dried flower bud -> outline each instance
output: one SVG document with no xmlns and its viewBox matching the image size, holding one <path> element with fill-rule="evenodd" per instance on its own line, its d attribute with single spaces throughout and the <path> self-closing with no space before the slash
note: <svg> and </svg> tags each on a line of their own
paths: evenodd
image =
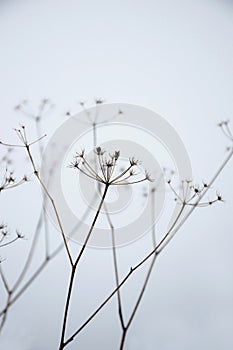
<svg viewBox="0 0 233 350">
<path fill-rule="evenodd" d="M 115 151 L 114 157 L 116 161 L 118 159 L 120 155 L 120 151 Z"/>
<path fill-rule="evenodd" d="M 97 104 L 102 104 L 104 101 L 103 100 L 99 98 L 100 99 L 96 99 L 95 102 Z"/>
</svg>

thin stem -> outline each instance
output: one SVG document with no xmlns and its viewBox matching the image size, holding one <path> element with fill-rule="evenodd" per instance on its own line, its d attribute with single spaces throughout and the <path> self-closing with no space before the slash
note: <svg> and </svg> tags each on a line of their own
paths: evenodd
<svg viewBox="0 0 233 350">
<path fill-rule="evenodd" d="M 15 148 L 16 147 L 23 148 L 26 146 L 22 145 L 14 144 L 10 144 L 3 142 L 0 141 L 0 144 L 8 147 L 12 147 Z"/>
<path fill-rule="evenodd" d="M 97 134 L 96 125 L 97 127 L 96 122 L 94 122 L 92 123 L 93 133 L 93 142 L 94 148 L 97 144 Z"/>
<path fill-rule="evenodd" d="M 49 242 L 48 223 L 48 218 L 45 212 L 42 207 L 42 212 L 44 225 L 45 233 L 45 258 L 46 260 L 49 255 Z M 42 134 L 41 125 L 41 114 L 44 110 L 45 104 L 42 103 L 39 112 L 39 114 L 36 119 L 35 123 L 36 127 L 37 139 L 40 140 L 41 140 L 40 135 Z M 41 160 L 43 157 L 43 146 L 42 142 L 39 142 L 39 149 Z M 43 193 L 43 206 L 46 207 L 46 195 L 47 194 Z"/>
<path fill-rule="evenodd" d="M 125 343 L 127 332 L 134 318 L 142 299 L 149 281 L 157 256 L 157 254 L 155 253 L 151 262 L 144 282 L 137 300 L 126 326 L 123 330 L 122 335 L 120 347 L 120 350 L 124 350 L 123 349 Z M 152 238 L 153 246 L 155 249 L 156 245 L 155 224 L 155 190 L 152 190 L 151 195 L 151 211 L 152 231 Z"/>
<path fill-rule="evenodd" d="M 129 328 L 138 309 L 138 308 L 143 296 L 150 278 L 157 256 L 155 253 L 154 255 L 148 270 L 144 283 L 138 298 L 137 300 L 134 308 L 128 322 L 126 326 L 127 330 Z"/>
<path fill-rule="evenodd" d="M 64 231 L 59 214 L 53 198 L 52 198 L 44 184 L 41 179 L 38 172 L 36 172 L 35 175 L 39 181 L 42 187 L 49 199 L 53 207 L 58 224 L 60 229 L 65 247 L 71 266 L 73 265 L 73 261 L 68 245 L 66 237 Z"/>
<path fill-rule="evenodd" d="M 4 325 L 5 324 L 8 312 L 8 305 L 10 301 L 11 296 L 11 292 L 9 291 L 8 293 L 7 306 L 4 311 L 3 317 L 2 317 L 0 325 L 0 332 L 1 332 Z"/>
<path fill-rule="evenodd" d="M 126 174 L 133 166 L 131 163 L 130 166 L 127 168 L 120 174 L 113 179 L 111 180 L 111 184 L 114 184 L 115 180 L 116 181 Z"/>
<path fill-rule="evenodd" d="M 184 203 L 183 203 L 179 212 L 176 218 L 171 226 L 167 232 L 163 237 L 155 248 L 143 259 L 132 269 L 135 270 L 137 269 L 147 261 L 151 256 L 157 252 L 157 256 L 158 254 L 158 250 L 161 246 L 166 240 L 172 232 L 175 226 L 180 218 L 182 214 L 186 204 Z"/>
<path fill-rule="evenodd" d="M 29 253 L 23 268 L 15 283 L 12 288 L 12 293 L 16 290 L 23 279 L 29 267 L 35 250 L 39 235 L 38 234 L 42 224 L 42 215 L 43 209 L 42 207 L 41 211 L 37 225 L 35 231 L 34 236 Z"/>
<path fill-rule="evenodd" d="M 40 137 L 36 140 L 28 144 L 29 147 L 40 141 L 47 136 L 46 134 Z"/>
<path fill-rule="evenodd" d="M 111 232 L 112 241 L 112 245 L 113 259 L 115 276 L 116 286 L 120 285 L 119 284 L 119 279 L 118 266 L 116 253 L 115 238 L 115 229 L 109 213 L 107 207 L 106 202 L 104 205 L 105 213 Z M 121 294 L 119 289 L 118 288 L 117 294 L 118 312 L 121 325 L 122 329 L 124 329 L 125 328 L 123 315 L 121 298 Z M 97 134 L 96 123 L 93 123 L 93 147 L 94 149 L 97 145 Z M 97 172 L 97 161 L 95 156 L 94 158 L 94 163 L 95 169 Z M 116 162 L 115 160 L 110 177 L 111 177 L 114 171 L 114 167 L 115 167 Z M 104 176 L 104 172 L 102 169 L 102 164 L 103 163 L 99 162 L 103 174 Z M 100 183 L 98 183 L 98 189 L 100 193 Z M 100 160 L 100 157 L 97 158 Z"/>
<path fill-rule="evenodd" d="M 99 206 L 97 210 L 93 221 L 87 236 L 85 240 L 81 250 L 74 264 L 76 266 L 77 266 L 85 249 L 92 232 L 94 228 L 99 215 L 104 202 L 105 198 L 106 197 L 109 186 L 108 182 L 106 185 L 105 183 L 105 188 L 100 202 Z"/>
<path fill-rule="evenodd" d="M 47 188 L 41 179 L 39 173 L 36 168 L 30 149 L 28 145 L 25 146 L 30 160 L 34 171 L 34 175 L 35 175 L 44 191 L 51 203 L 54 210 L 57 221 L 62 235 L 63 240 L 67 253 L 71 266 L 73 266 L 73 261 L 67 242 L 66 238 L 61 221 L 56 205 L 53 198 L 52 197 L 48 191 Z"/>
<path fill-rule="evenodd" d="M 17 236 L 18 237 L 16 237 L 10 241 L 7 242 L 0 245 L 0 248 L 7 246 L 13 243 L 19 239 L 21 238 Z"/>
<path fill-rule="evenodd" d="M 106 215 L 110 228 L 111 228 L 112 244 L 113 259 L 115 276 L 116 286 L 120 285 L 119 284 L 119 279 L 118 266 L 116 253 L 115 236 L 115 230 L 113 225 L 109 214 L 107 210 L 106 211 Z M 121 294 L 119 288 L 117 292 L 118 311 L 120 321 L 122 329 L 124 330 L 125 328 L 124 320 L 123 315 L 121 298 Z"/>
<path fill-rule="evenodd" d="M 88 162 L 86 160 L 83 156 L 82 158 L 81 158 L 84 163 L 89 170 L 90 174 L 92 174 L 94 178 L 99 179 L 97 180 L 102 181 L 101 177 L 98 176 L 98 175 Z"/>
<path fill-rule="evenodd" d="M 61 338 L 60 343 L 59 350 L 62 350 L 64 347 L 64 342 L 66 327 L 68 314 L 71 297 L 73 286 L 76 269 L 76 268 L 75 264 L 72 268 L 71 273 L 69 284 L 67 297 L 66 301 L 64 314 L 62 328 Z"/>
<path fill-rule="evenodd" d="M 120 346 L 120 350 L 123 350 L 126 338 L 126 335 L 128 330 L 129 329 L 125 328 L 122 333 L 121 341 Z"/>
<path fill-rule="evenodd" d="M 145 178 L 138 180 L 130 182 L 121 183 L 120 181 L 118 182 L 111 183 L 111 185 L 117 185 L 115 186 L 124 185 L 130 185 L 139 183 L 143 182 L 147 180 L 146 176 Z"/>
<path fill-rule="evenodd" d="M 68 313 L 70 304 L 71 297 L 73 286 L 76 270 L 82 256 L 86 247 L 92 232 L 94 228 L 99 215 L 105 199 L 109 186 L 109 184 L 105 184 L 105 188 L 99 205 L 92 223 L 83 245 L 79 254 L 75 262 L 72 266 L 71 274 L 70 279 L 68 290 L 64 314 L 62 329 L 60 345 L 59 350 L 62 350 L 64 347 L 64 341 L 67 322 Z"/>
<path fill-rule="evenodd" d="M 0 266 L 0 275 L 2 279 L 3 283 L 4 286 L 8 294 L 12 293 L 11 292 L 9 286 L 5 277 L 5 273 L 4 275 L 1 265 Z"/>
</svg>

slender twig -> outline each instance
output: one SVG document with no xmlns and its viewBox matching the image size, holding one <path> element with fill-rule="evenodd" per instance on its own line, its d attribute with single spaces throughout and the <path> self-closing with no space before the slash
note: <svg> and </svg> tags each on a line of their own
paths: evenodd
<svg viewBox="0 0 233 350">
<path fill-rule="evenodd" d="M 73 260 L 68 246 L 67 241 L 65 234 L 60 217 L 59 213 L 58 212 L 57 207 L 53 198 L 48 191 L 47 187 L 46 186 L 42 180 L 37 169 L 36 168 L 35 163 L 30 150 L 30 146 L 27 144 L 25 144 L 25 147 L 27 151 L 28 156 L 31 162 L 34 172 L 34 174 L 38 180 L 41 186 L 51 203 L 54 210 L 55 215 L 60 229 L 65 247 L 71 266 L 73 266 Z"/>
<path fill-rule="evenodd" d="M 105 208 L 106 210 L 106 216 L 111 230 L 112 244 L 113 259 L 115 276 L 116 288 L 119 284 L 119 278 L 118 265 L 116 251 L 115 234 L 115 230 L 109 214 L 107 210 L 107 208 Z M 123 331 L 125 329 L 125 325 L 124 320 L 122 307 L 121 294 L 120 289 L 118 289 L 117 292 L 118 311 L 120 322 Z"/>
<path fill-rule="evenodd" d="M 22 281 L 30 265 L 36 246 L 39 236 L 39 230 L 41 229 L 43 213 L 43 208 L 42 208 L 35 230 L 33 239 L 30 250 L 29 251 L 28 256 L 25 263 L 23 268 L 20 274 L 14 284 L 12 288 L 12 294 L 17 289 L 19 285 Z"/>
<path fill-rule="evenodd" d="M 1 264 L 0 265 L 0 275 L 3 282 L 3 284 L 8 294 L 11 292 L 7 281 L 4 273 L 2 269 Z"/>
<path fill-rule="evenodd" d="M 108 182 L 105 186 L 105 188 L 99 205 L 92 223 L 88 233 L 80 251 L 77 258 L 72 266 L 70 279 L 69 284 L 68 291 L 65 308 L 63 320 L 62 330 L 61 337 L 60 345 L 59 349 L 62 350 L 64 347 L 64 340 L 66 328 L 68 314 L 73 286 L 75 276 L 78 265 L 86 247 L 89 240 L 92 232 L 94 228 L 104 202 L 109 186 Z"/>
<path fill-rule="evenodd" d="M 7 316 L 8 312 L 8 305 L 10 301 L 11 296 L 11 292 L 9 291 L 8 293 L 7 304 L 6 308 L 3 314 L 3 316 L 1 320 L 0 327 L 0 333 L 6 321 Z"/>
<path fill-rule="evenodd" d="M 118 265 L 116 252 L 115 233 L 115 229 L 109 213 L 108 210 L 106 203 L 104 203 L 104 207 L 105 213 L 109 227 L 111 231 L 112 243 L 112 247 L 113 259 L 115 278 L 116 286 L 120 285 L 119 284 L 119 278 Z M 123 314 L 121 297 L 121 293 L 119 289 L 118 288 L 117 294 L 118 312 L 120 323 L 123 330 L 125 327 Z M 93 139 L 93 148 L 97 147 L 97 123 L 96 121 L 92 123 Z M 99 156 L 98 159 L 101 170 L 104 176 L 104 173 L 101 161 Z M 94 165 L 96 172 L 97 170 L 97 161 L 95 156 L 94 158 Z M 109 175 L 112 176 L 115 166 L 115 162 L 112 168 L 112 173 Z M 98 190 L 100 193 L 100 185 L 98 182 Z"/>
<path fill-rule="evenodd" d="M 140 292 L 130 316 L 128 321 L 124 329 L 123 329 L 120 346 L 120 350 L 123 350 L 128 330 L 134 318 L 139 306 L 141 302 L 147 286 L 157 257 L 157 253 L 155 252 L 151 261 L 143 284 Z M 156 190 L 157 189 L 153 188 L 150 194 L 151 196 L 151 211 L 152 231 L 152 240 L 153 246 L 155 249 L 156 245 L 155 222 L 155 196 Z"/>
<path fill-rule="evenodd" d="M 45 259 L 47 259 L 49 255 L 49 237 L 48 222 L 48 218 L 45 212 L 46 204 L 46 195 L 47 194 L 43 193 L 43 200 L 42 204 L 44 208 L 43 212 L 42 210 L 43 219 L 45 234 Z M 44 110 L 45 104 L 43 103 L 42 102 L 39 108 L 39 114 L 35 119 L 35 124 L 36 128 L 37 138 L 40 139 L 40 135 L 42 134 L 41 123 L 41 114 Z M 39 144 L 39 149 L 41 160 L 43 156 L 43 145 L 40 141 Z"/>
<path fill-rule="evenodd" d="M 15 238 L 5 243 L 2 243 L 0 246 L 0 248 L 7 246 L 13 243 L 19 239 L 21 238 L 17 236 Z"/>
</svg>

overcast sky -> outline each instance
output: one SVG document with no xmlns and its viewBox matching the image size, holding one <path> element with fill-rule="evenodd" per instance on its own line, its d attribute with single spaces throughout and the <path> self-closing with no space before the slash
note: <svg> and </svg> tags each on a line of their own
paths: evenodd
<svg viewBox="0 0 233 350">
<path fill-rule="evenodd" d="M 44 130 L 49 136 L 64 120 L 67 109 L 78 110 L 78 101 L 101 97 L 108 102 L 121 102 L 141 105 L 157 112 L 173 126 L 183 140 L 192 162 L 194 177 L 197 181 L 208 180 L 226 155 L 227 141 L 216 126 L 220 119 L 233 119 L 233 2 L 229 0 L 153 0 L 135 1 L 45 0 L 0 0 L 0 36 L 1 40 L 0 73 L 1 117 L 0 139 L 10 140 L 13 134 L 12 129 L 20 122 L 31 123 L 27 118 L 14 112 L 13 107 L 23 99 L 28 99 L 35 107 L 42 97 L 49 97 L 55 105 L 51 115 L 44 123 Z M 143 303 L 128 334 L 126 350 L 152 350 L 156 348 L 160 350 L 233 349 L 233 288 L 232 267 L 233 221 L 232 216 L 233 204 L 232 163 L 228 166 L 215 185 L 227 202 L 210 208 L 202 209 L 194 214 L 159 259 Z M 22 350 L 57 349 L 68 271 L 66 258 L 62 253 L 12 308 L 5 328 L 0 338 L 0 347 L 6 350 Z M 109 251 L 89 249 L 85 256 L 80 274 L 80 289 L 74 302 L 69 331 L 74 330 L 104 298 L 114 285 L 111 255 Z M 27 233 L 27 241 L 18 243 L 8 252 L 0 253 L 6 258 L 4 264 L 10 280 L 14 278 L 18 265 L 23 262 L 24 251 L 28 248 L 40 205 L 33 205 L 35 197 L 39 197 L 39 190 L 35 183 L 30 183 L 27 190 L 17 189 L 17 193 L 1 194 L 0 204 L 2 220 Z M 116 314 L 116 301 L 113 301 L 68 349 L 118 349 L 120 329 Z M 145 237 L 132 245 L 119 249 L 122 277 L 149 247 Z M 124 288 L 125 306 L 124 311 L 128 315 L 144 269 Z M 25 154 L 17 153 L 18 157 L 25 162 Z M 103 286 L 98 289 L 101 278 Z"/>
</svg>

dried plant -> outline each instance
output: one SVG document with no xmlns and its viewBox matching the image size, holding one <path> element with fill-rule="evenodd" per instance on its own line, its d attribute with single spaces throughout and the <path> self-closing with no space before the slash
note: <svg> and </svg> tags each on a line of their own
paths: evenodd
<svg viewBox="0 0 233 350">
<path fill-rule="evenodd" d="M 177 191 L 173 183 L 172 179 L 168 179 L 167 184 L 169 190 L 173 193 L 175 201 L 179 206 L 178 213 L 169 228 L 159 241 L 156 237 L 156 230 L 154 222 L 156 194 L 160 179 L 155 179 L 155 184 L 148 195 L 151 203 L 152 241 L 152 247 L 150 252 L 133 267 L 129 271 L 121 280 L 119 276 L 118 261 L 115 239 L 115 228 L 105 200 L 110 186 L 130 186 L 152 180 L 148 172 L 142 170 L 140 162 L 133 157 L 128 159 L 128 163 L 123 170 L 120 165 L 120 151 L 116 150 L 108 154 L 101 146 L 97 146 L 97 136 L 98 112 L 92 117 L 86 109 L 84 101 L 80 103 L 87 116 L 87 121 L 92 127 L 93 134 L 94 160 L 92 161 L 84 150 L 76 153 L 68 167 L 96 182 L 100 196 L 100 201 L 91 224 L 80 249 L 76 256 L 71 253 L 69 237 L 73 236 L 71 232 L 65 232 L 61 218 L 57 208 L 57 204 L 48 189 L 48 185 L 43 182 L 40 171 L 35 162 L 32 150 L 33 145 L 38 144 L 41 156 L 43 149 L 41 131 L 41 115 L 52 106 L 48 99 L 43 99 L 36 114 L 27 111 L 28 103 L 25 101 L 16 108 L 34 120 L 37 127 L 37 139 L 29 142 L 25 125 L 15 130 L 21 144 L 13 144 L 2 142 L 0 144 L 7 147 L 9 153 L 13 147 L 19 147 L 25 149 L 33 170 L 33 173 L 43 190 L 42 202 L 46 207 L 47 201 L 51 203 L 60 231 L 62 242 L 59 246 L 51 250 L 49 248 L 48 222 L 43 210 L 41 212 L 37 223 L 29 253 L 22 270 L 14 285 L 10 287 L 1 264 L 0 268 L 0 276 L 8 296 L 5 306 L 0 314 L 2 329 L 9 309 L 30 286 L 48 264 L 61 250 L 65 249 L 70 271 L 70 276 L 64 312 L 59 349 L 63 349 L 74 340 L 77 336 L 114 296 L 117 295 L 118 311 L 122 332 L 120 344 L 120 350 L 124 349 L 127 333 L 133 321 L 146 289 L 152 272 L 159 255 L 196 208 L 212 205 L 224 201 L 220 194 L 216 193 L 211 200 L 205 201 L 204 197 L 233 155 L 233 146 L 228 147 L 228 153 L 226 158 L 209 181 L 198 186 L 188 179 L 181 182 L 181 191 Z M 78 275 L 78 267 L 102 210 L 107 220 L 112 240 L 112 250 L 114 266 L 114 272 L 116 287 L 77 330 L 66 338 L 66 332 L 71 299 L 74 289 L 74 282 Z M 138 296 L 127 321 L 123 314 L 123 300 L 120 292 L 121 288 L 138 269 L 145 264 L 149 259 L 150 263 Z M 38 234 L 42 229 L 43 225 L 45 233 L 45 252 L 44 259 L 29 278 L 23 283 L 32 260 L 38 240 Z M 16 187 L 29 180 L 26 175 L 18 180 L 14 177 L 14 173 L 6 167 L 0 187 L 0 191 Z M 3 222 L 0 226 L 0 247 L 6 246 L 23 237 L 17 230 L 14 240 L 4 242 L 8 232 L 8 225 Z M 232 141 L 233 137 L 228 122 L 221 122 L 219 125 L 227 138 Z M 103 104 L 103 99 L 96 99 L 95 104 L 99 105 Z M 118 114 L 124 113 L 120 110 L 111 118 L 116 118 Z M 10 161 L 6 158 L 8 165 Z M 100 123 L 107 123 L 107 120 Z"/>
</svg>

